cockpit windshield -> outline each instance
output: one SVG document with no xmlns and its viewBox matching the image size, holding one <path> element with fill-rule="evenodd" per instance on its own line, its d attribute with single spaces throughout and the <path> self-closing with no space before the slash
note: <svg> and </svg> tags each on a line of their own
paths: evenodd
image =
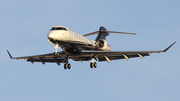
<svg viewBox="0 0 180 101">
<path fill-rule="evenodd" d="M 54 27 L 50 30 L 63 30 L 67 31 L 67 29 L 62 27 Z"/>
</svg>

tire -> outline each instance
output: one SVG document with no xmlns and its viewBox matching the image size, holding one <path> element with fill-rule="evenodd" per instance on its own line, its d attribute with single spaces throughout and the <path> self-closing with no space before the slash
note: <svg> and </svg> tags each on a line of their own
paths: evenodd
<svg viewBox="0 0 180 101">
<path fill-rule="evenodd" d="M 69 64 L 67 65 L 68 69 L 71 69 L 71 64 Z"/>
<path fill-rule="evenodd" d="M 54 52 L 54 56 L 59 56 L 59 53 L 57 52 L 58 53 Z"/>
<path fill-rule="evenodd" d="M 54 52 L 54 56 L 56 56 L 56 54 L 58 53 Z"/>
<path fill-rule="evenodd" d="M 97 63 L 95 62 L 94 64 L 94 68 L 97 68 Z"/>
<path fill-rule="evenodd" d="M 94 65 L 91 61 L 90 66 L 90 68 L 93 68 L 93 64 Z"/>
<path fill-rule="evenodd" d="M 67 69 L 67 64 L 64 64 L 64 69 Z"/>
</svg>

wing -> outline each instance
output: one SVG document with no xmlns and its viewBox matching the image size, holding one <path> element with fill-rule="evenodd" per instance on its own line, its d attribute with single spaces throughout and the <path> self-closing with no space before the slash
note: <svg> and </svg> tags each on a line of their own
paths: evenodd
<svg viewBox="0 0 180 101">
<path fill-rule="evenodd" d="M 87 50 L 83 50 L 77 53 L 78 54 L 73 54 L 68 57 L 68 58 L 72 59 L 76 61 L 87 61 L 92 59 L 93 58 L 94 58 L 97 60 L 98 57 L 98 61 L 108 61 L 110 63 L 111 60 L 124 59 L 129 60 L 129 58 L 138 57 L 144 58 L 142 57 L 147 56 L 149 56 L 149 53 L 156 53 L 165 52 L 177 42 L 174 42 L 174 43 L 165 49 L 160 51 L 99 51 Z M 59 54 L 58 56 L 53 53 L 38 55 L 31 56 L 19 57 L 12 57 L 12 56 L 8 50 L 7 51 L 11 59 L 28 59 L 26 60 L 32 63 L 35 62 L 43 62 L 41 63 L 45 64 L 45 62 L 49 62 L 56 63 L 59 65 L 61 64 L 59 63 L 65 63 L 67 60 L 67 55 L 62 51 L 63 52 L 58 52 Z"/>
<path fill-rule="evenodd" d="M 59 55 L 58 56 L 54 55 L 54 53 L 45 54 L 39 55 L 30 56 L 20 57 L 12 57 L 9 51 L 7 50 L 8 53 L 11 59 L 18 59 L 16 60 L 21 59 L 28 59 L 26 60 L 32 62 L 30 63 L 37 62 L 43 62 L 41 63 L 45 64 L 45 62 L 49 62 L 58 63 L 56 64 L 60 65 L 60 63 L 64 63 L 66 59 L 65 57 L 66 57 L 65 53 L 63 52 L 59 52 Z"/>
<path fill-rule="evenodd" d="M 138 57 L 143 58 L 145 56 L 149 56 L 149 53 L 158 53 L 165 52 L 177 42 L 174 42 L 174 43 L 170 45 L 170 46 L 163 50 L 157 51 L 87 51 L 85 50 L 81 51 L 80 55 L 83 56 L 91 56 L 89 57 L 93 58 L 97 59 L 97 57 L 99 61 L 106 61 L 110 63 L 111 60 L 122 59 L 130 60 L 129 59 L 129 58 Z"/>
</svg>

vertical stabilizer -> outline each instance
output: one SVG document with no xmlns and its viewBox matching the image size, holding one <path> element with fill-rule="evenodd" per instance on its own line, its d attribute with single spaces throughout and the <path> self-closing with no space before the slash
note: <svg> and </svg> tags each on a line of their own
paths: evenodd
<svg viewBox="0 0 180 101">
<path fill-rule="evenodd" d="M 107 30 L 102 26 L 101 26 L 99 30 L 99 32 L 98 36 L 97 36 L 95 41 L 97 42 L 98 40 L 103 39 L 105 40 L 107 38 L 105 37 L 109 35 L 109 34 Z"/>
</svg>

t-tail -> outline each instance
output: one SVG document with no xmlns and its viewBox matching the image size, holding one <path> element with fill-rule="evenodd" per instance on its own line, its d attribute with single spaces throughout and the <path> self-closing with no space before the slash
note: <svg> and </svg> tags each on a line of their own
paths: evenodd
<svg viewBox="0 0 180 101">
<path fill-rule="evenodd" d="M 101 40 L 106 40 L 106 38 L 109 34 L 109 33 L 106 29 L 106 28 L 102 26 L 99 28 L 99 32 L 95 40 L 97 44 L 97 41 L 103 39 Z"/>
<path fill-rule="evenodd" d="M 108 33 L 114 33 L 125 34 L 138 35 L 135 33 L 131 33 L 123 32 L 111 31 L 107 31 L 105 27 L 101 26 L 99 29 L 99 31 L 96 31 L 88 34 L 82 35 L 84 36 L 88 36 L 96 34 L 98 34 L 95 40 L 96 48 L 97 49 L 99 50 L 110 51 L 111 49 L 110 45 L 105 41 L 107 36 L 110 34 Z"/>
</svg>

